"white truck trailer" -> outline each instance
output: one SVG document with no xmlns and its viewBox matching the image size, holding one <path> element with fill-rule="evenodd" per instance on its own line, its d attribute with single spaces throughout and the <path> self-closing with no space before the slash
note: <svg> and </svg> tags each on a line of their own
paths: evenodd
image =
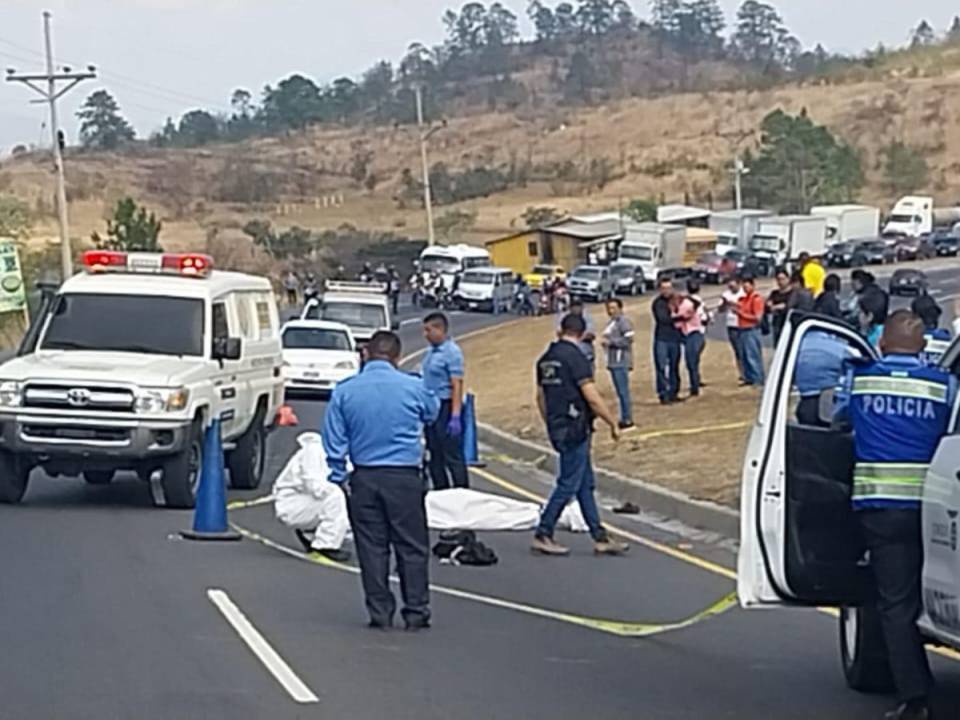
<svg viewBox="0 0 960 720">
<path fill-rule="evenodd" d="M 738 249 L 747 250 L 751 239 L 756 234 L 761 219 L 774 216 L 772 211 L 753 209 L 742 209 L 716 212 L 711 215 L 709 221 L 709 228 L 718 234 L 717 251 L 721 256 L 732 250 Z"/>
<path fill-rule="evenodd" d="M 801 254 L 806 253 L 815 257 L 824 255 L 827 247 L 827 220 L 823 217 L 807 215 L 787 215 L 760 219 L 758 230 L 751 240 L 750 249 L 753 253 L 768 260 L 775 266 L 781 266 L 798 259 Z"/>
<path fill-rule="evenodd" d="M 624 238 L 620 246 L 618 261 L 623 264 L 628 264 L 641 267 L 647 287 L 653 288 L 659 277 L 665 274 L 683 274 L 687 234 L 686 226 L 654 223 L 633 223 L 624 226 Z"/>
<path fill-rule="evenodd" d="M 820 206 L 811 209 L 811 215 L 825 218 L 827 225 L 827 244 L 831 245 L 837 243 L 875 238 L 879 236 L 880 226 L 880 209 L 863 205 L 845 204 Z"/>
</svg>

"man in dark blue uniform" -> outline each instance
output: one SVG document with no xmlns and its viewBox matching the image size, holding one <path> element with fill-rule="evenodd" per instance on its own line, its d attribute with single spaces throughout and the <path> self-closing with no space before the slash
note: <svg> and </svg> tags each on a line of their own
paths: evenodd
<svg viewBox="0 0 960 720">
<path fill-rule="evenodd" d="M 853 504 L 877 587 L 876 605 L 901 706 L 886 715 L 887 720 L 929 720 L 928 694 L 933 681 L 917 622 L 922 611 L 922 575 L 923 557 L 921 516 L 924 482 L 929 465 L 947 428 L 956 394 L 954 378 L 941 369 L 927 365 L 920 357 L 925 345 L 923 320 L 909 311 L 901 310 L 888 317 L 879 343 L 883 357 L 879 361 L 858 365 L 848 375 L 837 404 L 841 416 L 849 419 L 854 432 L 855 459 Z"/>
<path fill-rule="evenodd" d="M 371 628 L 391 628 L 397 604 L 389 585 L 390 551 L 394 550 L 404 604 L 402 614 L 408 631 L 429 627 L 430 617 L 428 584 L 429 542 L 424 501 L 425 488 L 420 472 L 422 457 L 421 437 L 425 426 L 437 420 L 439 401 L 425 387 L 420 379 L 397 370 L 402 348 L 399 337 L 391 332 L 377 332 L 365 349 L 365 366 L 359 374 L 338 384 L 333 393 L 327 411 L 322 435 L 332 482 L 348 486 L 348 504 Z M 355 466 L 351 475 L 347 472 L 348 459 Z"/>
</svg>

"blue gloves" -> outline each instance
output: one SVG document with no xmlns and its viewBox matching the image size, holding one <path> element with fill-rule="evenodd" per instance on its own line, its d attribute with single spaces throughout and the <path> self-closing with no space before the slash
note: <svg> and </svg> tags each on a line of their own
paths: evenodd
<svg viewBox="0 0 960 720">
<path fill-rule="evenodd" d="M 463 429 L 461 419 L 459 415 L 452 415 L 447 425 L 446 431 L 448 436 L 453 437 L 458 437 L 462 435 Z"/>
</svg>

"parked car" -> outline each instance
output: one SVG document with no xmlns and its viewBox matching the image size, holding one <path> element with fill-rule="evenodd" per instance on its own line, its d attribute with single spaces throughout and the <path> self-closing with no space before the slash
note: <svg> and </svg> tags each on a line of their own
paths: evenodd
<svg viewBox="0 0 960 720">
<path fill-rule="evenodd" d="M 598 302 L 614 297 L 614 289 L 609 266 L 600 266 L 583 265 L 577 267 L 569 277 L 567 283 L 571 296 L 585 298 Z"/>
<path fill-rule="evenodd" d="M 731 250 L 724 256 L 721 266 L 721 279 L 726 279 L 747 273 L 760 277 L 765 277 L 771 275 L 774 269 L 771 265 L 771 259 L 762 258 L 742 250 Z"/>
<path fill-rule="evenodd" d="M 905 237 L 899 240 L 895 246 L 897 261 L 903 261 L 918 260 L 929 259 L 936 256 L 936 248 L 934 244 L 932 235 L 924 235 L 917 237 Z"/>
<path fill-rule="evenodd" d="M 614 286 L 614 290 L 618 294 L 639 295 L 645 293 L 646 285 L 645 275 L 642 267 L 638 265 L 626 263 L 615 263 L 610 267 L 610 271 Z"/>
<path fill-rule="evenodd" d="M 524 280 L 531 289 L 538 290 L 542 288 L 545 281 L 549 279 L 562 278 L 566 278 L 566 271 L 561 265 L 539 264 L 533 267 L 531 271 L 524 276 Z"/>
<path fill-rule="evenodd" d="M 932 241 L 936 255 L 942 257 L 956 257 L 960 252 L 960 237 L 952 233 L 934 234 Z"/>
<path fill-rule="evenodd" d="M 852 267 L 862 267 L 866 265 L 878 265 L 892 263 L 896 263 L 897 255 L 896 247 L 889 245 L 882 239 L 862 241 L 856 245 L 851 263 Z"/>
<path fill-rule="evenodd" d="M 832 244 L 823 258 L 827 267 L 849 267 L 853 261 L 856 244 L 853 240 Z"/>
<path fill-rule="evenodd" d="M 896 271 L 891 278 L 889 286 L 889 292 L 891 296 L 902 295 L 920 295 L 926 293 L 929 285 L 926 274 L 915 268 L 904 268 Z"/>
<path fill-rule="evenodd" d="M 692 274 L 697 278 L 705 282 L 719 284 L 723 278 L 722 272 L 723 272 L 724 257 L 717 253 L 705 253 L 698 258 L 692 269 Z"/>
</svg>

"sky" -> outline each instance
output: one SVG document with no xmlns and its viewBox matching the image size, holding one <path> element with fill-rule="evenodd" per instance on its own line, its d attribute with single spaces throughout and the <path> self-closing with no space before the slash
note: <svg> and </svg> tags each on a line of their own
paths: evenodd
<svg viewBox="0 0 960 720">
<path fill-rule="evenodd" d="M 445 33 L 440 18 L 445 10 L 462 4 L 461 0 L 39 0 L 0 0 L 0 67 L 27 71 L 43 69 L 42 11 L 52 11 L 56 62 L 81 68 L 91 63 L 100 69 L 100 77 L 75 88 L 61 103 L 62 124 L 72 142 L 77 135 L 75 112 L 87 94 L 103 87 L 111 92 L 142 137 L 161 127 L 165 118 L 199 107 L 227 113 L 231 92 L 238 87 L 250 89 L 257 98 L 263 86 L 297 71 L 323 82 L 345 75 L 357 76 L 379 59 L 398 60 L 411 42 L 440 43 Z M 941 32 L 960 9 L 955 0 L 768 0 L 777 7 L 791 31 L 808 47 L 820 42 L 832 52 L 858 52 L 881 42 L 891 47 L 908 40 L 910 28 L 926 18 Z M 5 154 L 16 144 L 49 144 L 45 107 L 30 103 L 36 96 L 21 84 L 4 82 L 0 84 L 0 154 Z M 522 31 L 531 32 L 524 13 L 528 0 L 502 0 L 523 19 Z M 731 25 L 739 0 L 720 0 Z M 646 17 L 647 0 L 631 0 L 639 16 Z"/>
</svg>

